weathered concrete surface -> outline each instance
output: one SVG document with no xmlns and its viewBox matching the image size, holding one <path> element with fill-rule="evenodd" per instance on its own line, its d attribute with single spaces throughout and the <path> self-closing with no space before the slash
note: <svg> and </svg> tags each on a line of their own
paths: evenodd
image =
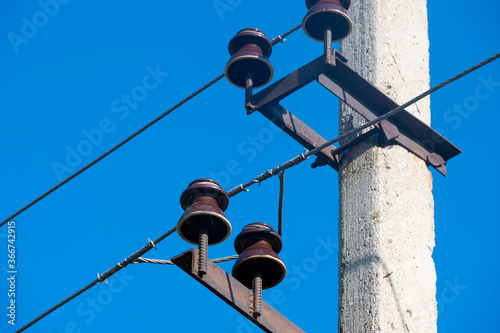
<svg viewBox="0 0 500 333">
<path fill-rule="evenodd" d="M 399 146 L 378 149 L 374 140 L 354 148 L 342 163 L 339 174 L 340 192 L 340 208 L 339 235 L 340 239 L 339 268 L 339 331 L 344 333 L 385 332 L 433 333 L 437 331 L 436 276 L 432 254 L 434 247 L 434 206 L 432 192 L 432 177 L 424 162 Z M 354 24 L 353 33 L 342 43 L 341 51 L 349 60 L 349 65 L 400 104 L 428 89 L 429 85 L 429 53 L 426 0 L 354 0 L 349 12 Z M 341 105 L 340 120 L 341 132 L 361 124 L 364 120 L 348 107 Z M 425 122 L 430 123 L 430 102 L 427 98 L 408 110 Z"/>
</svg>

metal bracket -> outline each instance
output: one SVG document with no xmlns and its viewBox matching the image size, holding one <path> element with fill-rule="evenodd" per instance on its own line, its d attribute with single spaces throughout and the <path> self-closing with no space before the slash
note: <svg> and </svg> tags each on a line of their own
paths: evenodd
<svg viewBox="0 0 500 333">
<path fill-rule="evenodd" d="M 359 75 L 346 64 L 347 59 L 334 48 L 332 58 L 334 63 L 329 66 L 325 66 L 323 56 L 314 60 L 266 88 L 253 96 L 255 108 L 247 113 L 250 114 L 257 110 L 273 122 L 306 148 L 311 149 L 315 148 L 327 141 L 278 103 L 283 99 L 304 86 L 315 80 L 322 85 L 366 119 L 370 121 L 400 106 L 385 94 Z M 405 110 L 379 123 L 378 128 L 383 134 L 387 144 L 397 143 L 425 161 L 429 165 L 446 176 L 446 161 L 463 152 L 422 121 Z M 317 154 L 318 158 L 313 167 L 327 164 L 337 170 L 340 162 L 340 153 L 376 133 L 370 135 L 361 135 L 357 138 L 333 150 L 329 148 L 323 150 Z"/>
<path fill-rule="evenodd" d="M 284 131 L 306 148 L 311 150 L 328 141 L 278 103 L 272 102 L 258 109 L 261 113 Z M 340 162 L 340 156 L 331 153 L 331 148 L 326 148 L 317 154 L 316 154 L 323 163 L 322 166 L 327 164 L 338 171 L 338 166 Z"/>
<path fill-rule="evenodd" d="M 305 332 L 265 302 L 262 300 L 262 314 L 256 318 L 253 317 L 253 293 L 242 284 L 210 260 L 207 261 L 207 273 L 200 276 L 198 273 L 198 250 L 193 248 L 171 259 L 171 261 L 223 300 L 264 331 L 270 333 L 303 333 Z"/>
</svg>

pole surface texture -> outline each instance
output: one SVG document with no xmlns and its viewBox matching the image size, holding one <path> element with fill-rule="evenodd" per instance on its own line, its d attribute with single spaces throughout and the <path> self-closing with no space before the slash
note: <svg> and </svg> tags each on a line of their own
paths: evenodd
<svg viewBox="0 0 500 333">
<path fill-rule="evenodd" d="M 436 275 L 432 254 L 435 244 L 434 221 L 434 203 L 432 193 L 432 177 L 425 162 L 403 148 L 396 145 L 380 148 L 376 137 L 353 148 L 343 159 L 339 171 L 340 206 L 339 227 L 340 248 L 339 259 L 339 333 L 379 332 L 430 333 L 437 332 Z M 349 60 L 348 64 L 361 75 L 397 102 L 402 104 L 429 88 L 429 44 L 426 0 L 355 0 L 349 10 L 354 25 L 352 34 L 342 42 L 341 51 Z M 341 132 L 362 124 L 366 121 L 346 105 L 340 105 L 339 123 Z M 430 101 L 428 97 L 407 110 L 425 122 L 430 123 Z"/>
</svg>

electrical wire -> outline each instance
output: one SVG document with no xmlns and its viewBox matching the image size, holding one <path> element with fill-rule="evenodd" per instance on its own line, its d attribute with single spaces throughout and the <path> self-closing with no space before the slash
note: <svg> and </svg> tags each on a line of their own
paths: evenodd
<svg viewBox="0 0 500 333">
<path fill-rule="evenodd" d="M 345 132 L 336 138 L 325 143 L 312 150 L 307 151 L 280 165 L 259 175 L 254 179 L 244 184 L 239 185 L 227 192 L 230 198 L 231 197 L 244 191 L 248 191 L 247 188 L 254 184 L 259 183 L 272 177 L 287 169 L 299 164 L 313 155 L 337 142 L 360 132 L 365 129 L 370 127 L 402 111 L 406 108 L 440 89 L 461 78 L 486 65 L 499 58 L 500 58 L 500 53 L 497 54 L 460 73 L 428 90 L 402 105 L 371 121 L 349 131 Z"/>
<path fill-rule="evenodd" d="M 95 285 L 99 284 L 101 282 L 107 283 L 107 279 L 123 268 L 134 262 L 141 256 L 151 250 L 157 244 L 176 231 L 176 227 L 174 227 L 154 241 L 148 239 L 148 243 L 140 249 L 105 272 L 100 275 L 98 273 L 98 278 L 93 281 L 86 286 L 54 306 L 39 316 L 34 319 L 24 326 L 15 332 L 16 333 L 22 332 L 36 323 L 51 313 L 70 301 L 89 289 Z"/>
<path fill-rule="evenodd" d="M 2 226 L 44 198 L 85 171 L 102 160 L 109 155 L 156 123 L 175 110 L 211 86 L 224 77 L 223 73 L 211 81 L 163 113 L 148 123 L 128 137 L 94 160 L 44 193 L 16 212 L 0 223 L 0 227 Z"/>
<path fill-rule="evenodd" d="M 105 272 L 97 277 L 98 278 L 57 304 L 16 331 L 16 333 L 22 332 L 70 301 L 101 282 L 107 283 L 107 279 L 130 264 L 145 262 L 161 264 L 172 264 L 171 260 L 159 260 L 143 258 L 141 256 L 151 250 L 157 244 L 176 231 L 176 226 L 154 241 L 148 239 L 148 243 L 140 249 Z M 147 129 L 166 116 L 211 86 L 224 77 L 224 74 L 221 74 L 211 81 L 145 125 L 121 142 L 52 188 L 22 208 L 0 223 L 0 227 L 32 206 L 56 190 L 100 161 Z M 284 38 L 300 28 L 301 24 L 272 40 L 273 45 L 286 40 Z M 234 255 L 213 260 L 216 264 L 217 263 L 238 259 L 238 255 Z"/>
<path fill-rule="evenodd" d="M 168 265 L 174 265 L 174 263 L 170 260 L 152 259 L 140 257 L 139 258 L 138 257 L 134 263 L 134 264 L 145 263 L 157 264 Z M 212 262 L 217 263 L 225 262 L 234 260 L 238 258 L 238 255 L 231 255 L 233 256 L 229 256 L 215 259 L 211 260 Z"/>
<path fill-rule="evenodd" d="M 229 191 L 228 194 L 231 197 L 246 190 L 246 188 L 256 183 L 259 183 L 283 172 L 287 169 L 299 164 L 303 161 L 327 147 L 343 139 L 360 132 L 365 129 L 374 125 L 396 114 L 425 97 L 493 61 L 500 58 L 500 52 L 482 62 L 455 76 L 430 89 L 404 104 L 369 122 L 363 125 L 344 133 L 338 137 L 325 143 L 314 149 L 303 153 L 273 169 L 266 172 L 260 175 L 251 181 L 240 185 Z M 151 250 L 158 243 L 176 231 L 175 227 L 154 241 L 148 240 L 147 244 L 124 260 L 112 267 L 86 286 L 62 301 L 31 321 L 20 329 L 15 332 L 17 333 L 22 332 L 33 325 L 40 320 L 100 282 L 106 282 L 109 277 L 130 264 L 144 262 L 160 263 L 159 260 L 141 258 L 141 256 Z M 107 152 L 33 201 L 1 223 L 1 226 L 33 205 L 78 175 L 110 154 L 177 108 L 221 79 L 224 75 L 222 74 L 162 114 Z M 218 258 L 219 262 L 233 260 L 238 256 L 228 256 L 230 257 Z M 297 30 L 299 26 L 291 30 L 292 32 Z M 279 36 L 278 42 L 284 37 Z"/>
<path fill-rule="evenodd" d="M 302 24 L 300 24 L 296 26 L 282 35 L 279 35 L 271 40 L 271 43 L 273 46 L 279 43 L 280 42 L 282 43 L 286 41 L 286 39 L 285 38 L 296 31 L 302 27 Z"/>
<path fill-rule="evenodd" d="M 279 194 L 278 211 L 278 233 L 281 237 L 282 235 L 282 222 L 283 202 L 284 191 L 285 175 L 285 170 L 283 170 L 278 173 L 280 184 Z"/>
<path fill-rule="evenodd" d="M 148 123 L 125 139 L 97 158 L 82 168 L 47 191 L 23 207 L 0 223 L 0 227 L 2 226 L 53 192 L 91 167 L 99 162 L 106 157 L 153 125 L 178 108 L 205 90 L 217 82 L 224 77 L 224 72 L 185 98 L 163 113 Z M 284 42 L 286 37 L 298 30 L 301 26 L 301 23 L 287 32 L 272 39 L 271 44 L 275 45 L 280 42 Z"/>
</svg>

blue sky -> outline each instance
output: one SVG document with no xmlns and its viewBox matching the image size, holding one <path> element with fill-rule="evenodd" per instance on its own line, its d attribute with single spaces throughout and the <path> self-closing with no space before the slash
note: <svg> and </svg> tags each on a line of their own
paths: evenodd
<svg viewBox="0 0 500 333">
<path fill-rule="evenodd" d="M 217 11 L 213 1 L 176 2 L 172 1 L 68 1 L 32 1 L 25 3 L 7 0 L 0 3 L 0 83 L 2 120 L 0 124 L 0 217 L 5 218 L 74 171 L 88 163 L 202 85 L 221 73 L 229 57 L 226 44 L 240 28 L 257 27 L 273 38 L 300 23 L 306 11 L 303 1 L 219 0 L 227 6 L 225 12 Z M 176 224 L 182 212 L 179 203 L 180 194 L 194 178 L 216 177 L 227 190 L 299 154 L 303 148 L 259 114 L 247 116 L 243 107 L 243 92 L 223 80 L 15 219 L 17 267 L 16 296 L 18 328 L 96 278 L 100 274 Z M 433 171 L 436 214 L 436 247 L 433 255 L 437 271 L 438 325 L 440 332 L 493 332 L 498 311 L 500 234 L 496 139 L 500 94 L 500 62 L 496 62 L 432 95 L 432 126 L 465 152 L 449 162 L 447 179 Z M 257 328 L 176 267 L 144 264 L 128 266 L 106 285 L 98 285 L 36 324 L 30 331 L 51 333 L 161 330 L 175 332 L 259 332 Z M 294 283 L 283 283 L 263 294 L 277 309 L 307 332 L 336 331 L 337 322 L 337 256 L 338 184 L 337 173 L 329 167 L 310 169 L 311 159 L 287 172 L 285 185 L 283 250 L 280 254 Z M 432 86 L 500 51 L 498 1 L 487 0 L 480 2 L 442 0 L 429 2 L 429 20 Z M 277 177 L 233 198 L 226 213 L 234 228 L 229 240 L 208 250 L 211 258 L 234 254 L 232 241 L 244 225 L 261 220 L 276 226 L 278 185 Z M 326 138 L 337 136 L 337 100 L 318 84 L 312 84 L 284 101 L 298 116 Z M 321 54 L 323 47 L 299 30 L 282 45 L 275 46 L 271 59 L 277 80 Z M 192 247 L 174 233 L 146 257 L 168 259 Z M 0 266 L 7 276 L 7 227 L 0 228 Z M 6 313 L 8 284 L 5 277 L 0 285 L 0 307 Z M 0 332 L 14 332 L 4 313 L 0 313 Z M 292 267 L 315 261 L 308 274 L 298 274 Z M 329 255 L 319 261 L 313 253 L 320 246 Z M 13 34 L 27 36 L 12 42 Z M 220 264 L 229 272 L 233 263 Z M 139 97 L 134 101 L 125 99 L 133 94 Z M 64 163 L 68 169 L 54 169 Z M 78 149 L 85 154 L 73 155 Z"/>
</svg>

